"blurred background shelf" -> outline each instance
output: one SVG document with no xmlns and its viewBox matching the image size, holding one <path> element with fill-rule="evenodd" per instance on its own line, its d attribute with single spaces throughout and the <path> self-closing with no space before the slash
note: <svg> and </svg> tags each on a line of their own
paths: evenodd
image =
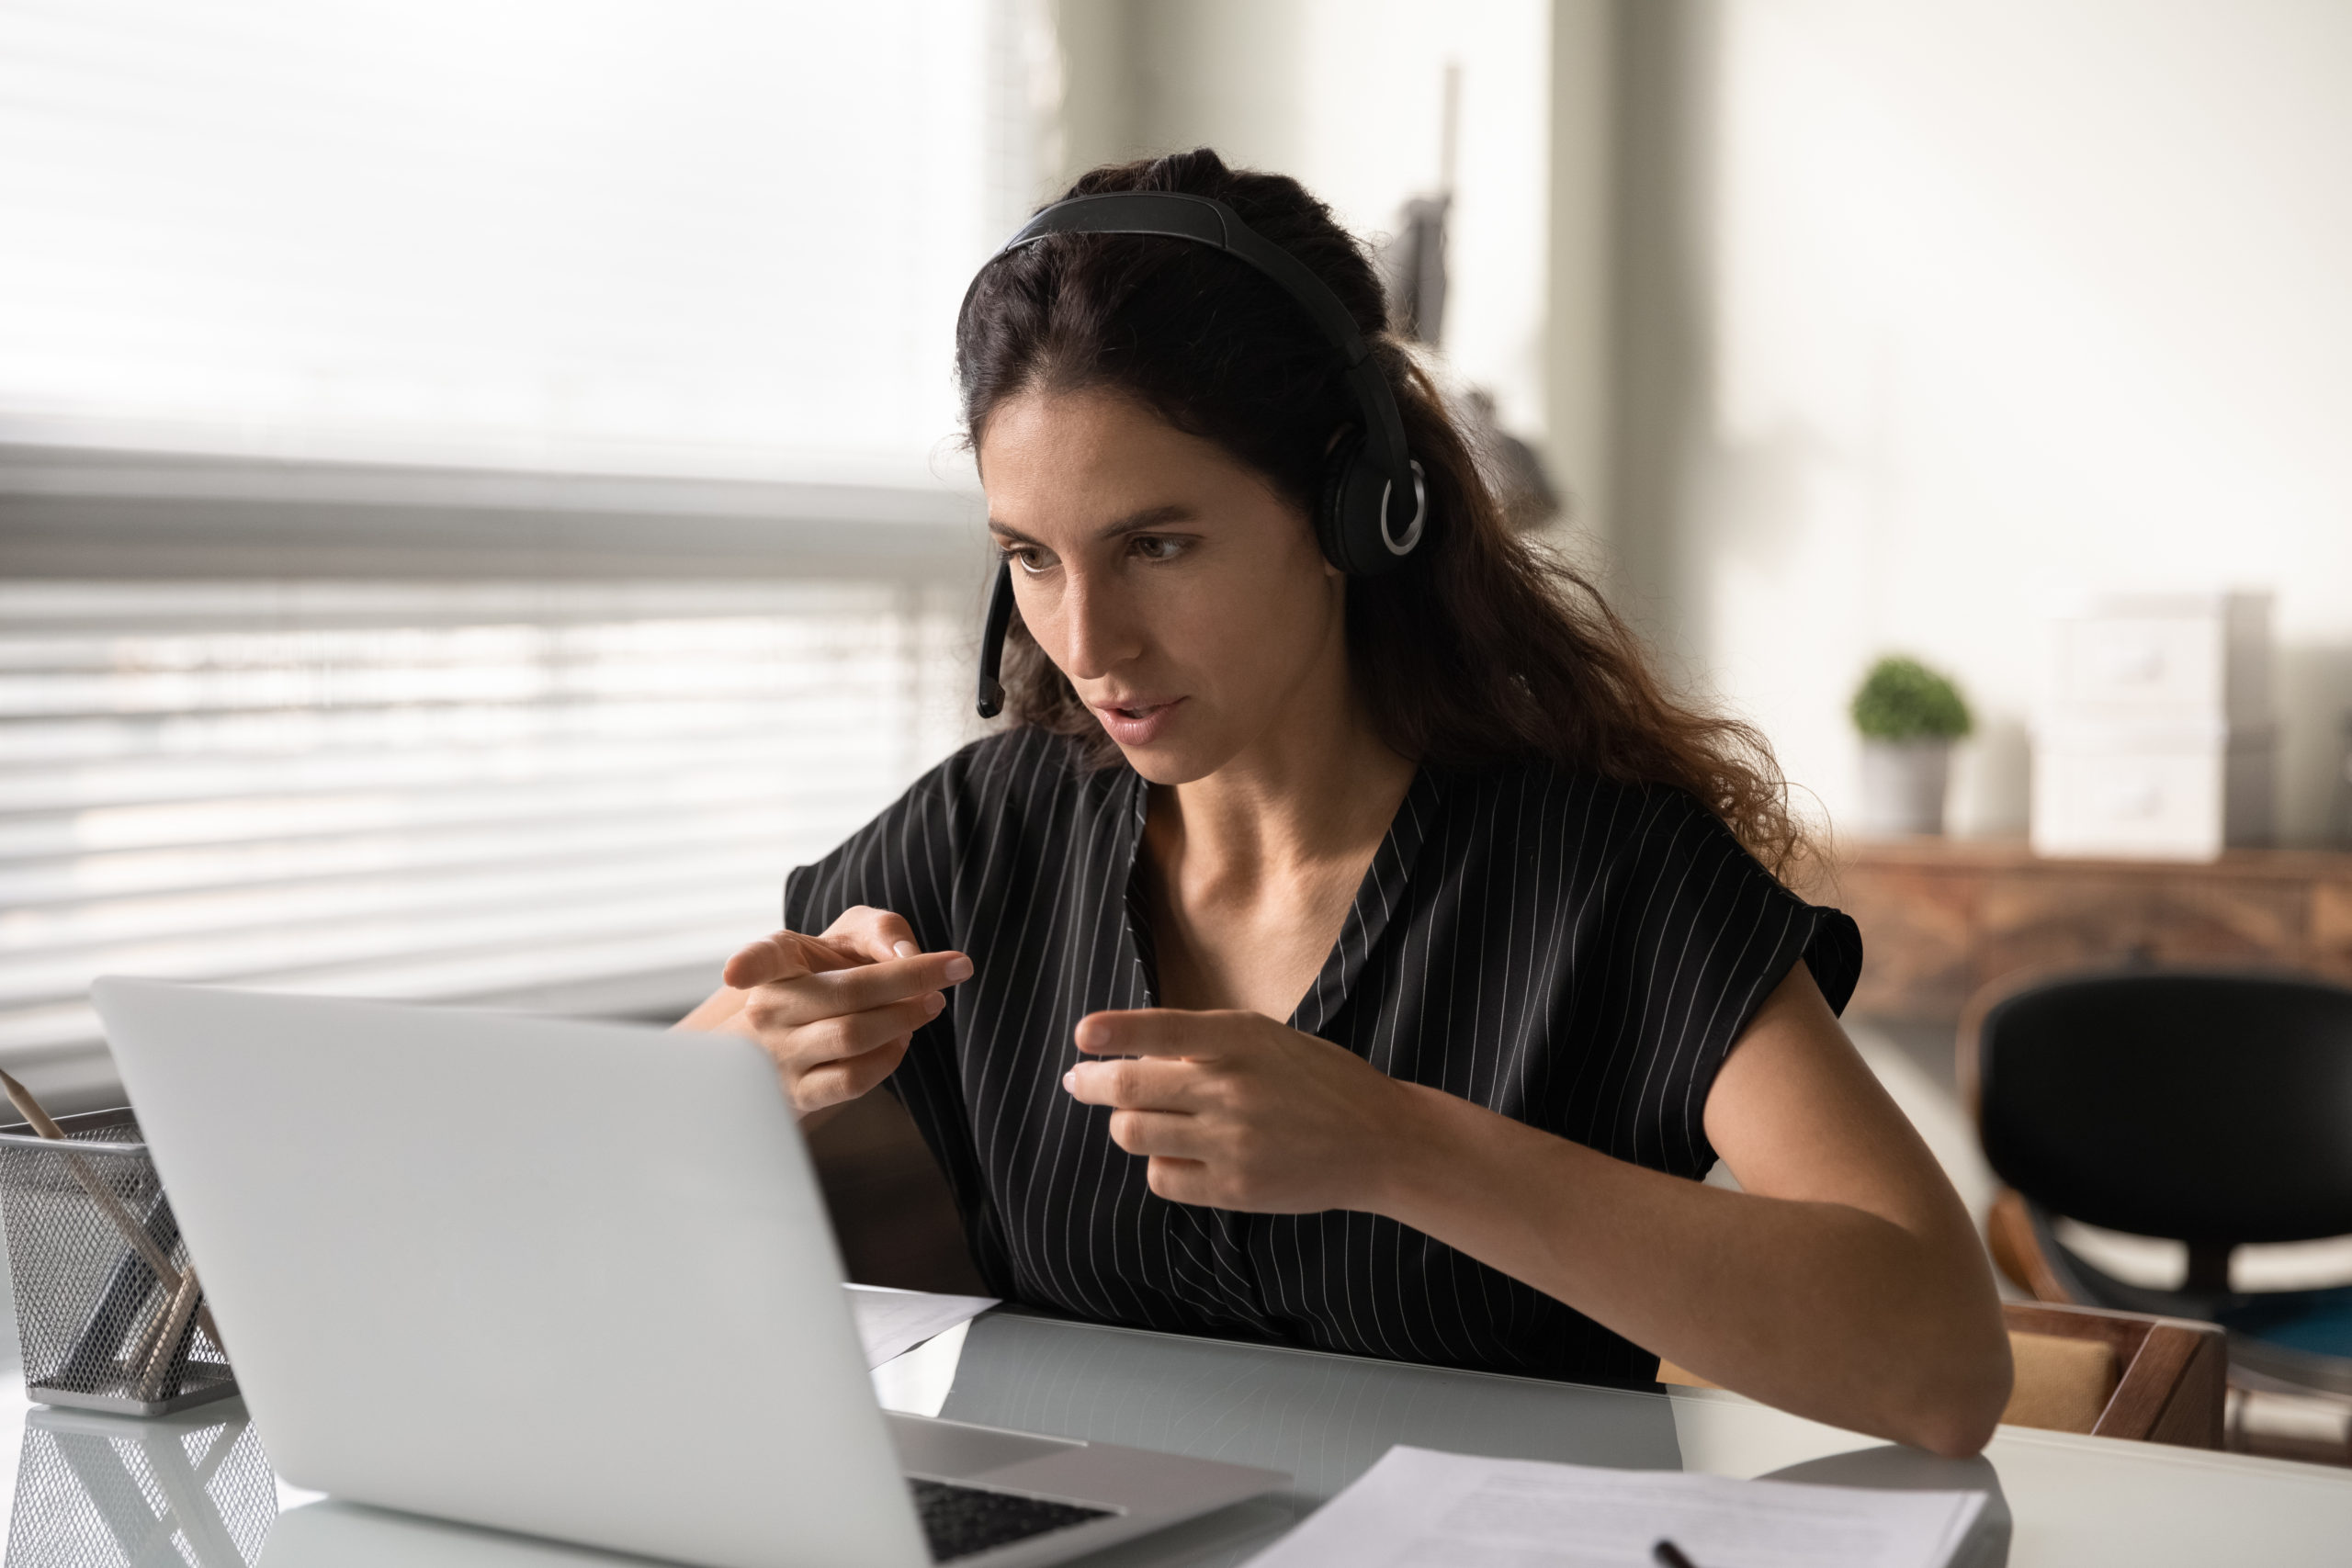
<svg viewBox="0 0 2352 1568">
<path fill-rule="evenodd" d="M 1916 840 L 1842 842 L 1811 892 L 1853 914 L 1865 934 L 1867 963 L 1849 1011 L 1857 1017 L 1922 1025 L 1956 1023 L 1970 995 L 1990 982 L 2031 967 L 2120 962 L 2295 969 L 2352 983 L 2352 853 L 2311 850 L 2233 850 L 2206 863 L 2037 857 L 2022 840 Z"/>
</svg>

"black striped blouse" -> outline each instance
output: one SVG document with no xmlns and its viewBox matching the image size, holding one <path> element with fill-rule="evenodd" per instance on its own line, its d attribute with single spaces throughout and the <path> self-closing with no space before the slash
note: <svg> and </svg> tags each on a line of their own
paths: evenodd
<svg viewBox="0 0 2352 1568">
<path fill-rule="evenodd" d="M 890 1080 L 947 1174 L 981 1275 L 999 1295 L 1095 1319 L 1168 1330 L 1258 1337 L 1356 1354 L 1589 1381 L 1643 1381 L 1656 1359 L 1557 1301 L 1391 1220 L 1357 1212 L 1260 1215 L 1177 1204 L 1148 1193 L 1141 1161 L 1111 1143 L 1107 1110 L 1078 1103 L 1060 1088 L 1077 1021 L 1090 1011 L 1155 1004 L 1153 947 L 1136 867 L 1148 790 L 1129 768 L 1081 772 L 1072 742 L 1019 728 L 967 747 L 825 859 L 791 874 L 784 899 L 786 928 L 814 933 L 860 903 L 899 913 L 926 950 L 963 950 L 977 965 Z M 1677 790 L 1621 786 L 1534 764 L 1485 770 L 1420 769 L 1374 857 L 1327 962 L 1289 1023 L 1360 1054 L 1385 1073 L 1453 1093 L 1619 1158 L 1695 1179 L 1714 1163 L 1701 1115 L 1716 1069 L 1764 998 L 1802 956 L 1833 1007 L 1842 1008 L 1860 973 L 1860 936 L 1850 919 L 1788 893 L 1701 804 Z"/>
</svg>

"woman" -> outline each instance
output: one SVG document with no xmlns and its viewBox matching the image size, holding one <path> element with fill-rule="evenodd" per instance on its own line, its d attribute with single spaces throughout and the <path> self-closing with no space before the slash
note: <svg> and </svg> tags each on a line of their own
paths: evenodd
<svg viewBox="0 0 2352 1568">
<path fill-rule="evenodd" d="M 1157 236 L 1060 234 L 1001 254 L 977 279 L 958 330 L 965 413 L 1018 609 L 1006 672 L 1013 727 L 959 752 L 830 856 L 789 878 L 784 931 L 739 953 L 689 1026 L 742 1031 L 768 1048 L 808 1124 L 888 1080 L 946 1171 L 980 1270 L 999 1294 L 1103 1320 L 1589 1382 L 1647 1380 L 1659 1355 L 1787 1410 L 1953 1455 L 1979 1449 L 2006 1402 L 2010 1369 L 1989 1271 L 1960 1201 L 1835 1021 L 1860 966 L 1853 923 L 1793 897 L 1774 876 L 1803 846 L 1760 739 L 1668 700 L 1629 635 L 1578 577 L 1507 535 L 1472 456 L 1427 380 L 1384 332 L 1384 299 L 1364 254 L 1298 185 L 1194 152 L 1089 174 L 1072 194 L 1158 189 L 1216 197 L 1316 275 L 1367 339 L 1426 479 L 1426 536 L 1399 570 L 1349 577 L 1328 559 L 1311 524 L 1327 472 L 1363 422 L 1329 337 L 1283 288 L 1213 247 Z M 1742 1190 L 1700 1182 L 1720 1155 Z"/>
</svg>

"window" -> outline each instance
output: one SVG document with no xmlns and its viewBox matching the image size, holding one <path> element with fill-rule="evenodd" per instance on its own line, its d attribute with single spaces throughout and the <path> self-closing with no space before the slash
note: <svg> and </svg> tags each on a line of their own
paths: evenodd
<svg viewBox="0 0 2352 1568">
<path fill-rule="evenodd" d="M 865 0 L 865 4 L 399 0 L 0 0 L 0 1060 L 51 1096 L 104 1092 L 87 980 L 110 970 L 337 992 L 654 1016 L 689 1006 L 735 944 L 773 926 L 784 871 L 828 848 L 964 736 L 981 546 L 970 474 L 953 448 L 952 320 L 966 281 L 1030 200 L 1038 0 Z"/>
</svg>

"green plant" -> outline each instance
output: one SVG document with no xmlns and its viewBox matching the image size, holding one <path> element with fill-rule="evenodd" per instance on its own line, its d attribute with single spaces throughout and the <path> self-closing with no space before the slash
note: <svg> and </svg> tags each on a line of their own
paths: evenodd
<svg viewBox="0 0 2352 1568">
<path fill-rule="evenodd" d="M 1908 656 L 1888 656 L 1881 658 L 1871 668 L 1853 698 L 1849 711 L 1857 728 L 1866 739 L 1895 742 L 1927 739 L 1953 739 L 1967 735 L 1973 727 L 1970 712 L 1954 682 Z"/>
</svg>

